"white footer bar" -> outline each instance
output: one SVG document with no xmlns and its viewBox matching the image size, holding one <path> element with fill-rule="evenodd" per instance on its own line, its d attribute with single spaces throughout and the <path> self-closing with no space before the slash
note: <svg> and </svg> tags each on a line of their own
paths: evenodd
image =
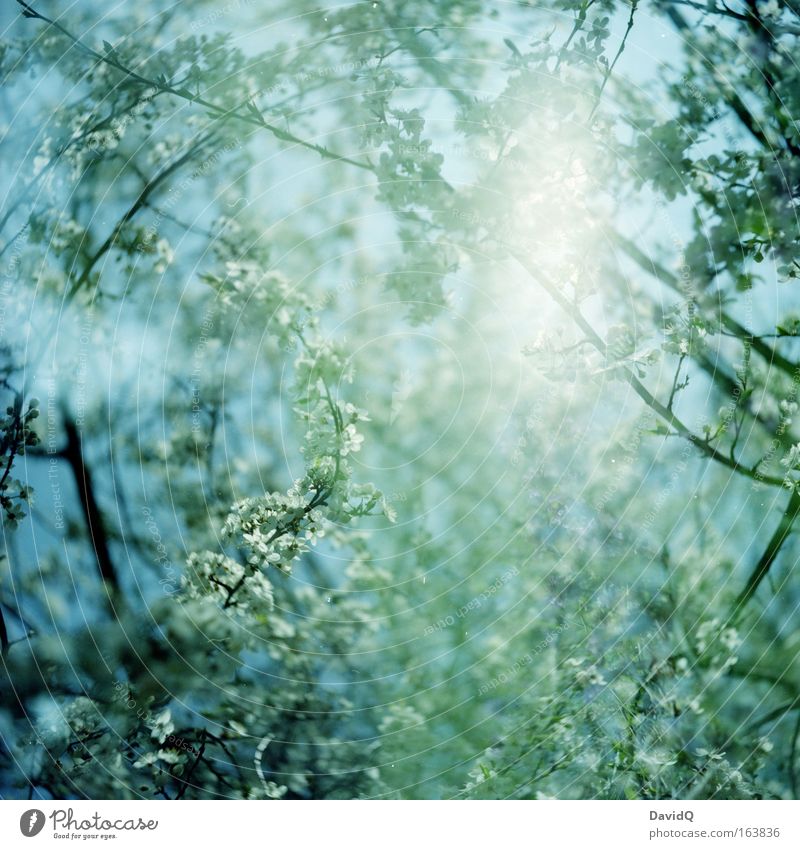
<svg viewBox="0 0 800 849">
<path fill-rule="evenodd" d="M 590 847 L 621 849 L 649 847 L 740 847 L 744 849 L 800 847 L 800 802 L 745 801 L 655 802 L 554 801 L 506 802 L 324 801 L 316 802 L 160 801 L 35 802 L 0 802 L 0 847 L 78 844 L 161 847 L 176 849 L 197 845 L 231 849 L 253 845 L 283 847 L 369 847 L 373 849 L 428 849 L 439 844 L 487 849 Z"/>
</svg>

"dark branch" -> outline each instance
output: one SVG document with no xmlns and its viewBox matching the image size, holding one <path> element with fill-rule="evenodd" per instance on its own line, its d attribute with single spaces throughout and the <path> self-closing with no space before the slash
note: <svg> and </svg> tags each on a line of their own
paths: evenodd
<svg viewBox="0 0 800 849">
<path fill-rule="evenodd" d="M 72 417 L 65 410 L 64 415 L 64 425 L 67 441 L 63 456 L 69 464 L 76 484 L 81 505 L 101 578 L 107 585 L 115 590 L 119 590 L 119 582 L 110 552 L 108 538 L 103 519 L 95 494 L 91 473 L 84 459 L 81 436 Z"/>
</svg>

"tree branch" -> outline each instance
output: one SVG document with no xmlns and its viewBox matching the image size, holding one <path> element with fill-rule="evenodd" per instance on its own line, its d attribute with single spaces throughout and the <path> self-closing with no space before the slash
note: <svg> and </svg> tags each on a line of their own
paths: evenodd
<svg viewBox="0 0 800 849">
<path fill-rule="evenodd" d="M 631 4 L 631 9 L 625 32 L 617 51 L 612 61 L 607 68 L 600 85 L 595 102 L 588 118 L 589 123 L 596 113 L 601 101 L 603 93 L 610 79 L 616 65 L 618 61 L 621 57 L 625 49 L 627 41 L 634 24 L 634 20 L 639 0 L 630 0 Z"/>
<path fill-rule="evenodd" d="M 774 486 L 784 486 L 783 478 L 758 474 L 757 468 L 750 468 L 718 451 L 705 439 L 691 431 L 675 414 L 659 401 L 651 393 L 627 367 L 620 366 L 618 371 L 641 399 L 682 437 L 690 442 L 709 458 L 739 474 L 754 480 Z M 585 335 L 596 349 L 605 356 L 608 352 L 604 341 L 584 317 L 576 305 L 569 301 L 559 290 L 555 283 L 547 278 L 544 273 L 533 268 L 525 257 L 512 250 L 512 255 L 561 307 Z"/>
<path fill-rule="evenodd" d="M 107 533 L 104 524 L 102 514 L 98 505 L 90 471 L 85 463 L 82 447 L 82 440 L 74 421 L 68 413 L 64 410 L 64 425 L 67 441 L 63 456 L 69 464 L 74 477 L 100 576 L 105 583 L 115 591 L 119 590 L 119 582 L 110 552 Z"/>
<path fill-rule="evenodd" d="M 764 341 L 764 337 L 754 335 L 721 308 L 715 311 L 721 322 L 733 335 L 749 343 L 754 351 L 765 360 L 768 365 L 777 367 L 796 380 L 800 381 L 800 365 L 792 362 Z M 685 292 L 676 276 L 646 254 L 633 242 L 615 231 L 611 231 L 611 238 L 638 266 L 677 293 L 685 295 Z"/>
<path fill-rule="evenodd" d="M 266 130 L 279 140 L 297 145 L 313 151 L 324 158 L 349 164 L 364 170 L 374 171 L 372 165 L 341 155 L 315 143 L 306 141 L 266 121 L 254 104 L 247 112 L 239 112 L 237 107 L 226 109 L 198 95 L 194 95 L 184 88 L 177 88 L 167 83 L 145 77 L 123 64 L 113 53 L 101 54 L 88 46 L 58 22 L 43 15 L 23 0 L 16 0 L 23 8 L 23 16 L 41 20 L 56 29 L 69 39 L 74 45 L 91 57 L 116 69 L 130 78 L 144 85 L 203 107 L 217 118 L 233 118 L 241 122 Z"/>
<path fill-rule="evenodd" d="M 750 575 L 744 588 L 736 600 L 733 614 L 734 618 L 740 614 L 743 608 L 753 596 L 761 583 L 768 573 L 782 547 L 786 541 L 800 512 L 800 494 L 797 489 L 793 489 L 785 511 L 765 550 Z"/>
<path fill-rule="evenodd" d="M 2 607 L 0 607 L 0 657 L 5 657 L 9 647 L 8 633 L 4 618 L 3 616 Z"/>
</svg>

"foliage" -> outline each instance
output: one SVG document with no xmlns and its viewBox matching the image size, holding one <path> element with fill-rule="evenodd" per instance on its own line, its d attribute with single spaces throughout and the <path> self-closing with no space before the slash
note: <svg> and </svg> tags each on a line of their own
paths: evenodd
<svg viewBox="0 0 800 849">
<path fill-rule="evenodd" d="M 794 61 L 800 10 L 792 0 L 697 4 L 675 0 L 561 0 L 548 4 L 373 0 L 320 9 L 313 4 L 138 3 L 121 17 L 88 2 L 63 12 L 41 0 L 21 7 L 0 48 L 6 126 L 0 144 L 11 178 L 0 220 L 3 420 L 0 488 L 5 556 L 0 563 L 0 791 L 3 796 L 54 798 L 797 798 L 800 701 L 793 548 L 800 505 L 798 218 L 800 75 Z"/>
</svg>

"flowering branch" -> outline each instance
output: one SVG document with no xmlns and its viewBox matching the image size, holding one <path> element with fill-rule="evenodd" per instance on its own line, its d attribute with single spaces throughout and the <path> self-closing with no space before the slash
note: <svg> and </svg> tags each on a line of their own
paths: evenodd
<svg viewBox="0 0 800 849">
<path fill-rule="evenodd" d="M 203 107 L 216 117 L 222 119 L 232 118 L 239 121 L 268 131 L 276 138 L 316 152 L 323 158 L 348 164 L 364 170 L 373 171 L 373 165 L 337 153 L 323 146 L 305 140 L 267 121 L 255 105 L 249 102 L 246 112 L 239 111 L 238 107 L 224 108 L 198 95 L 193 94 L 185 88 L 172 85 L 164 78 L 150 79 L 133 70 L 120 61 L 113 49 L 104 54 L 94 50 L 58 22 L 40 13 L 23 0 L 16 0 L 23 8 L 22 16 L 41 20 L 56 29 L 64 35 L 77 47 L 91 57 L 110 66 L 143 85 Z"/>
</svg>

